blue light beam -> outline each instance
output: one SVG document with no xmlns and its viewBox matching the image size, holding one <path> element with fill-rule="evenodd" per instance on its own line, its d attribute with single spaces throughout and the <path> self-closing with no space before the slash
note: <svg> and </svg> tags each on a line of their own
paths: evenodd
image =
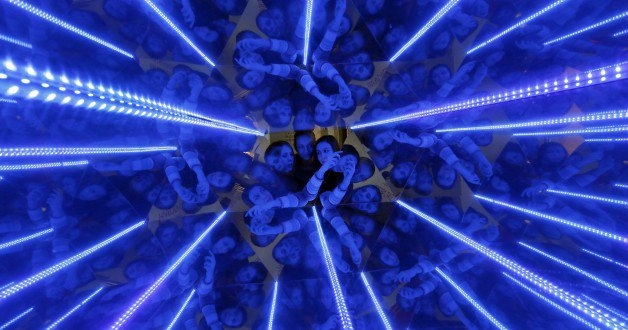
<svg viewBox="0 0 628 330">
<path fill-rule="evenodd" d="M 63 315 L 46 328 L 46 330 L 50 330 L 55 328 L 66 319 L 87 303 L 103 290 L 103 286 L 91 294 L 86 298 Z"/>
<path fill-rule="evenodd" d="M 32 234 L 27 236 L 22 237 L 14 240 L 3 243 L 0 243 L 0 250 L 14 246 L 23 243 L 27 242 L 34 239 L 53 232 L 53 228 L 49 228 Z"/>
<path fill-rule="evenodd" d="M 81 160 L 79 161 L 63 161 L 59 162 L 39 163 L 17 164 L 0 164 L 0 172 L 15 171 L 36 170 L 53 168 L 60 167 L 74 167 L 87 165 L 89 162 L 86 160 Z"/>
<path fill-rule="evenodd" d="M 514 205 L 480 195 L 476 194 L 475 197 L 482 200 L 514 210 L 543 219 L 548 220 L 563 225 L 575 228 L 581 231 L 587 232 L 608 239 L 618 241 L 624 243 L 628 243 L 628 237 L 621 235 L 605 231 L 597 228 L 584 225 L 554 216 L 535 211 Z"/>
<path fill-rule="evenodd" d="M 584 294 L 581 295 L 581 296 L 594 303 L 600 306 L 605 310 L 613 314 L 624 321 L 628 321 L 628 317 L 627 317 L 620 312 L 615 309 L 592 298 Z"/>
<path fill-rule="evenodd" d="M 619 31 L 613 34 L 613 37 L 617 37 L 622 36 L 628 34 L 628 29 L 624 29 L 624 30 Z"/>
<path fill-rule="evenodd" d="M 174 317 L 166 329 L 167 330 L 172 330 L 181 316 L 183 312 L 197 291 L 194 289 L 192 289 L 190 293 L 183 303 Z"/>
<path fill-rule="evenodd" d="M 601 26 L 606 25 L 623 18 L 628 16 L 628 10 L 617 15 L 608 18 L 580 29 L 553 39 L 544 43 L 545 46 L 562 41 L 596 28 Z"/>
<path fill-rule="evenodd" d="M 277 296 L 279 283 L 275 281 L 274 285 L 272 301 L 270 314 L 269 315 L 268 330 L 272 330 L 274 322 L 276 307 Z"/>
<path fill-rule="evenodd" d="M 552 194 L 561 196 L 565 196 L 583 199 L 593 200 L 606 203 L 628 206 L 628 201 L 592 195 L 587 194 L 577 193 L 566 191 L 551 189 L 546 189 L 545 192 Z"/>
<path fill-rule="evenodd" d="M 628 189 L 628 184 L 624 183 L 616 183 L 615 182 L 614 187 L 624 189 Z"/>
<path fill-rule="evenodd" d="M 586 138 L 584 141 L 584 142 L 591 143 L 608 142 L 613 143 L 628 142 L 628 138 Z"/>
<path fill-rule="evenodd" d="M 341 286 L 339 282 L 331 254 L 326 241 L 315 206 L 312 206 L 312 210 L 323 254 L 324 261 L 328 272 L 334 295 L 337 309 L 341 322 L 343 330 L 352 330 L 353 328 L 351 317 L 347 308 Z"/>
<path fill-rule="evenodd" d="M 34 310 L 34 307 L 30 307 L 30 308 L 21 313 L 2 325 L 0 326 L 0 330 L 2 330 L 6 329 L 13 324 L 21 319 L 28 314 Z"/>
<path fill-rule="evenodd" d="M 177 146 L 148 146 L 146 147 L 29 147 L 23 148 L 19 147 L 11 148 L 0 148 L 0 157 L 12 157 L 51 156 L 100 155 L 113 155 L 137 153 L 147 153 L 169 151 L 177 151 Z"/>
<path fill-rule="evenodd" d="M 152 295 L 169 277 L 179 266 L 185 259 L 205 238 L 220 221 L 225 215 L 227 211 L 223 211 L 205 231 L 191 244 L 183 251 L 172 265 L 147 289 L 144 292 L 118 319 L 110 328 L 113 329 L 121 329 L 124 325 L 134 314 Z"/>
<path fill-rule="evenodd" d="M 588 134 L 611 133 L 617 133 L 628 132 L 628 126 L 621 126 L 617 127 L 603 127 L 589 128 L 568 130 L 548 131 L 522 132 L 515 133 L 511 136 L 516 137 L 532 137 L 545 136 L 568 135 L 584 135 Z"/>
<path fill-rule="evenodd" d="M 4 41 L 21 47 L 31 49 L 33 48 L 32 44 L 25 42 L 7 35 L 1 34 L 0 35 L 0 41 Z"/>
<path fill-rule="evenodd" d="M 313 7 L 313 0 L 306 0 L 306 12 L 304 40 L 303 55 L 303 66 L 307 65 L 309 52 L 309 47 L 311 31 L 311 27 Z"/>
<path fill-rule="evenodd" d="M 424 35 L 427 31 L 449 12 L 460 0 L 450 0 L 422 27 L 417 32 L 414 36 L 395 53 L 389 60 L 389 62 L 393 62 L 405 52 L 409 48 Z"/>
<path fill-rule="evenodd" d="M 582 248 L 581 251 L 582 251 L 597 258 L 613 264 L 621 267 L 625 269 L 628 269 L 628 265 L 625 264 L 608 257 L 597 253 L 587 249 Z"/>
<path fill-rule="evenodd" d="M 381 320 L 384 325 L 385 329 L 389 330 L 393 329 L 389 321 L 374 292 L 363 271 L 360 275 L 363 283 L 379 315 Z"/>
<path fill-rule="evenodd" d="M 136 223 L 116 234 L 69 258 L 27 278 L 1 291 L 0 292 L 0 300 L 4 300 L 26 288 L 31 286 L 48 277 L 58 272 L 79 261 L 110 244 L 132 232 L 146 223 L 147 221 L 143 220 Z"/>
</svg>

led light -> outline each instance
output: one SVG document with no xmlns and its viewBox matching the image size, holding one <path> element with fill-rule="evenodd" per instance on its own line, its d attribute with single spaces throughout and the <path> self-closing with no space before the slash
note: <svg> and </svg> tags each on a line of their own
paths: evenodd
<svg viewBox="0 0 628 330">
<path fill-rule="evenodd" d="M 589 128 L 569 130 L 551 131 L 546 131 L 524 132 L 514 133 L 513 136 L 516 137 L 546 136 L 563 135 L 571 135 L 588 134 L 607 133 L 628 132 L 628 126 L 621 126 L 619 127 L 607 127 Z"/>
<path fill-rule="evenodd" d="M 29 92 L 26 97 L 29 99 L 31 99 L 37 97 L 39 95 L 39 91 L 37 90 L 33 90 Z"/>
<path fill-rule="evenodd" d="M 586 142 L 594 143 L 599 142 L 628 142 L 628 138 L 590 138 L 583 140 Z"/>
<path fill-rule="evenodd" d="M 10 282 L 6 284 L 1 286 L 0 289 L 0 291 L 12 285 L 14 282 Z"/>
<path fill-rule="evenodd" d="M 6 69 L 10 71 L 16 71 L 17 69 L 17 68 L 13 62 L 9 59 L 8 59 L 4 61 L 3 64 Z"/>
<path fill-rule="evenodd" d="M 384 326 L 387 330 L 391 330 L 393 329 L 386 315 L 372 289 L 370 284 L 367 279 L 363 271 L 360 275 L 363 283 L 372 301 L 375 306 L 378 313 L 384 325 Z"/>
<path fill-rule="evenodd" d="M 184 302 L 181 306 L 176 314 L 166 329 L 167 330 L 172 330 L 185 309 L 195 294 L 196 293 L 195 289 L 192 289 L 190 293 Z"/>
<path fill-rule="evenodd" d="M 467 56 L 468 55 L 485 46 L 500 38 L 518 28 L 526 24 L 549 11 L 558 6 L 569 0 L 558 0 L 531 15 L 511 26 L 496 35 L 474 47 L 467 52 Z"/>
<path fill-rule="evenodd" d="M 21 9 L 25 10 L 47 21 L 63 28 L 73 33 L 83 37 L 99 44 L 121 54 L 130 58 L 134 58 L 132 54 L 123 50 L 120 48 L 102 39 L 91 34 L 48 13 L 32 5 L 21 0 L 7 0 L 7 2 L 16 6 Z"/>
<path fill-rule="evenodd" d="M 628 11 L 619 14 L 606 19 L 583 28 L 570 33 L 551 40 L 544 43 L 545 46 L 564 40 L 593 29 L 610 23 L 625 17 L 628 16 Z"/>
<path fill-rule="evenodd" d="M 626 329 L 625 324 L 617 322 L 616 319 L 611 318 L 601 312 L 601 310 L 595 306 L 584 303 L 574 295 L 550 282 L 544 278 L 531 271 L 508 258 L 496 252 L 449 227 L 432 217 L 410 206 L 401 200 L 397 200 L 397 203 L 411 212 L 453 237 L 466 244 L 533 284 L 539 288 L 575 308 L 581 311 L 596 322 L 618 328 Z"/>
<path fill-rule="evenodd" d="M 197 47 L 170 19 L 167 15 L 163 12 L 150 0 L 144 0 L 151 8 L 156 13 L 161 17 L 163 21 L 167 23 L 176 34 L 182 39 L 200 56 L 209 64 L 213 67 L 215 66 L 214 62 Z"/>
<path fill-rule="evenodd" d="M 628 206 L 628 201 L 621 200 L 610 198 L 603 197 L 592 195 L 571 192 L 567 191 L 563 191 L 551 189 L 546 189 L 545 191 L 552 194 L 572 197 L 593 200 L 608 203 L 621 205 Z"/>
<path fill-rule="evenodd" d="M 33 67 L 29 65 L 29 66 L 26 67 L 25 70 L 28 75 L 33 76 L 33 77 L 37 75 L 37 73 Z"/>
<path fill-rule="evenodd" d="M 62 316 L 55 321 L 49 326 L 45 329 L 48 330 L 53 329 L 79 309 L 87 303 L 95 296 L 103 290 L 103 286 L 91 294 L 77 305 L 71 309 Z"/>
<path fill-rule="evenodd" d="M 507 328 L 500 322 L 490 313 L 478 302 L 452 279 L 444 272 L 439 267 L 434 268 L 438 274 L 461 295 L 481 314 L 485 316 L 495 327 L 501 330 L 506 330 Z"/>
<path fill-rule="evenodd" d="M 6 329 L 13 324 L 18 321 L 22 318 L 28 314 L 33 311 L 34 308 L 32 307 L 30 308 L 16 316 L 7 322 L 0 326 L 0 330 L 2 330 Z"/>
<path fill-rule="evenodd" d="M 625 74 L 619 78 L 615 78 L 615 76 L 610 76 L 603 82 L 598 79 L 586 85 L 580 84 L 559 85 L 554 89 L 541 89 L 540 85 L 544 83 L 530 84 L 511 89 L 507 89 L 495 92 L 494 94 L 481 98 L 473 98 L 466 100 L 434 107 L 428 109 L 376 121 L 353 125 L 350 128 L 355 130 L 368 127 L 383 125 L 425 117 L 450 113 L 465 110 L 510 102 L 514 100 L 522 100 L 534 97 L 553 94 L 558 92 L 583 88 L 599 84 L 625 79 Z M 612 67 L 623 67 L 628 65 L 625 61 L 620 63 L 588 71 L 592 77 L 598 78 L 602 69 Z M 507 96 L 506 93 L 515 90 L 534 90 L 534 91 L 516 98 Z M 563 75 L 547 81 L 568 79 L 569 81 L 578 80 L 576 79 L 581 73 Z"/>
<path fill-rule="evenodd" d="M 8 87 L 6 94 L 10 96 L 15 94 L 19 91 L 19 87 L 15 85 Z"/>
<path fill-rule="evenodd" d="M 3 41 L 14 44 L 15 45 L 26 48 L 31 49 L 33 48 L 32 44 L 22 41 L 6 35 L 0 34 L 0 41 Z"/>
<path fill-rule="evenodd" d="M 351 317 L 347 308 L 342 290 L 335 268 L 331 254 L 328 248 L 315 206 L 312 206 L 312 211 L 313 213 L 321 247 L 324 261 L 327 269 L 335 298 L 336 305 L 343 329 L 353 329 Z"/>
<path fill-rule="evenodd" d="M 567 220 L 555 216 L 542 213 L 507 203 L 500 201 L 491 198 L 476 194 L 475 197 L 493 204 L 502 206 L 543 219 L 551 221 L 560 224 L 572 227 L 585 232 L 588 232 L 607 239 L 628 243 L 628 237 L 612 233 L 593 227 L 591 227 Z"/>
<path fill-rule="evenodd" d="M 59 162 L 41 163 L 19 164 L 0 164 L 0 171 L 13 171 L 34 170 L 51 168 L 58 167 L 64 167 L 81 166 L 86 165 L 89 163 L 86 159 L 81 161 L 67 161 Z"/>
<path fill-rule="evenodd" d="M 277 280 L 274 284 L 273 295 L 272 299 L 271 310 L 269 316 L 268 330 L 272 330 L 274 321 L 276 305 L 278 289 L 278 284 Z"/>
<path fill-rule="evenodd" d="M 527 244 L 520 241 L 518 244 L 527 248 L 551 260 L 572 270 L 602 285 L 606 287 L 623 296 L 628 297 L 628 292 L 598 277 L 593 274 L 565 261 L 550 254 Z"/>
<path fill-rule="evenodd" d="M 1 98 L 0 96 L 0 103 L 8 103 L 17 104 L 17 101 L 9 99 Z"/>
<path fill-rule="evenodd" d="M 135 153 L 160 152 L 165 151 L 177 151 L 177 146 L 148 146 L 146 147 L 51 147 L 53 148 L 45 147 L 10 148 L 0 148 L 0 157 L 19 157 L 42 156 L 56 156 L 79 155 L 113 155 Z"/>
<path fill-rule="evenodd" d="M 626 34 L 628 34 L 628 29 L 624 29 L 624 30 L 619 31 L 613 34 L 613 37 L 617 37 L 622 36 Z"/>
<path fill-rule="evenodd" d="M 602 303 L 584 294 L 581 295 L 581 296 L 600 306 L 607 311 L 608 311 L 618 317 L 625 321 L 628 321 L 628 317 L 619 312 L 613 308 Z"/>
<path fill-rule="evenodd" d="M 182 252 L 174 263 L 133 303 L 118 319 L 111 327 L 111 329 L 120 329 L 146 301 L 178 267 L 185 259 L 204 239 L 220 221 L 225 215 L 227 211 L 223 211 L 209 227 L 191 244 Z"/>
<path fill-rule="evenodd" d="M 145 220 L 138 222 L 122 231 L 79 253 L 46 269 L 23 280 L 1 291 L 0 292 L 0 299 L 5 299 L 26 288 L 62 270 L 101 249 L 145 224 Z"/>
<path fill-rule="evenodd" d="M 306 13 L 304 37 L 303 58 L 303 66 L 307 65 L 309 52 L 309 44 L 311 31 L 311 27 L 313 7 L 313 0 L 306 0 Z"/>
<path fill-rule="evenodd" d="M 27 236 L 16 239 L 8 242 L 2 243 L 0 243 L 0 250 L 26 242 L 39 237 L 53 232 L 53 229 L 46 229 Z"/>
<path fill-rule="evenodd" d="M 44 76 L 46 79 L 51 80 L 51 81 L 55 79 L 51 72 L 47 71 L 45 73 L 44 71 Z"/>
<path fill-rule="evenodd" d="M 614 186 L 615 187 L 619 188 L 628 189 L 628 184 L 622 183 L 615 183 Z"/>
<path fill-rule="evenodd" d="M 67 96 L 63 98 L 61 102 L 61 104 L 66 104 L 70 102 L 71 101 L 71 97 Z"/>
<path fill-rule="evenodd" d="M 8 75 L 4 73 L 0 73 L 0 79 L 7 79 L 8 77 Z"/>
<path fill-rule="evenodd" d="M 610 258 L 594 252 L 583 248 L 580 250 L 590 255 L 597 257 L 597 258 L 608 262 L 624 268 L 627 269 L 628 269 L 628 265 L 625 264 L 617 261 Z"/>
<path fill-rule="evenodd" d="M 24 84 L 29 84 L 31 81 L 28 79 L 24 78 L 19 81 Z"/>
<path fill-rule="evenodd" d="M 574 319 L 584 324 L 589 327 L 594 329 L 598 329 L 599 327 L 576 314 L 568 310 L 536 291 L 531 288 L 520 281 L 511 276 L 506 273 L 501 273 L 506 277 L 518 285 L 553 307 L 569 316 Z"/>
<path fill-rule="evenodd" d="M 393 62 L 400 56 L 409 48 L 430 29 L 434 25 L 454 7 L 460 0 L 449 0 L 426 24 L 405 44 L 391 57 L 389 61 Z"/>
</svg>

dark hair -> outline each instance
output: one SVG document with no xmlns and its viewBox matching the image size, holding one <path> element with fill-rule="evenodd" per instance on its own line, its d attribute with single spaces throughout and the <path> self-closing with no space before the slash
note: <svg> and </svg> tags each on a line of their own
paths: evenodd
<svg viewBox="0 0 628 330">
<path fill-rule="evenodd" d="M 286 29 L 281 29 L 282 32 L 269 34 L 270 31 L 264 31 L 260 25 L 260 20 L 265 17 L 270 17 L 272 11 L 281 13 L 285 21 L 285 16 L 283 12 L 280 8 L 269 8 L 262 11 L 257 15 L 256 20 L 256 24 L 259 30 L 263 32 L 270 38 L 280 39 L 284 39 L 284 38 L 286 34 Z"/>
<path fill-rule="evenodd" d="M 305 137 L 303 136 L 311 137 L 313 142 L 314 140 L 315 142 L 315 136 L 313 131 L 296 131 L 295 133 L 293 142 L 296 147 L 297 141 L 297 139 L 300 137 Z"/>
<path fill-rule="evenodd" d="M 242 194 L 242 200 L 249 205 L 254 205 L 250 199 L 249 194 L 252 189 L 256 187 L 261 187 L 265 189 L 266 189 L 272 193 L 272 191 L 271 191 L 263 185 L 259 184 L 254 184 L 246 188 Z"/>
<path fill-rule="evenodd" d="M 442 189 L 447 190 L 452 188 L 456 183 L 458 179 L 457 177 L 457 173 L 451 185 L 446 186 L 441 184 L 438 179 L 438 174 L 439 170 L 445 166 L 449 165 L 443 162 L 444 161 L 440 161 L 434 166 L 433 171 L 434 175 L 433 180 L 434 183 Z"/>
<path fill-rule="evenodd" d="M 299 238 L 294 235 L 288 235 L 284 237 L 275 245 L 275 246 L 272 251 L 272 255 L 274 259 L 278 262 L 283 265 L 285 265 L 284 263 L 280 261 L 276 254 L 277 248 L 278 246 L 284 242 L 287 243 L 291 243 L 296 245 L 297 246 L 301 246 L 301 242 L 300 242 Z M 294 265 L 287 265 L 290 266 L 296 266 Z"/>
<path fill-rule="evenodd" d="M 251 241 L 253 244 L 259 247 L 265 247 L 271 244 L 275 239 L 278 235 L 256 235 L 251 233 L 250 235 Z"/>
<path fill-rule="evenodd" d="M 283 105 L 287 104 L 291 111 L 292 113 L 293 111 L 290 102 L 287 98 L 281 98 L 276 100 L 275 100 L 269 104 L 264 107 L 263 112 L 263 117 L 266 122 L 272 127 L 276 128 L 280 128 L 288 126 L 290 124 L 291 120 L 286 123 L 279 122 L 276 118 L 270 116 L 267 112 L 268 107 Z"/>
<path fill-rule="evenodd" d="M 265 150 L 264 157 L 265 161 L 269 155 L 273 155 L 277 156 L 281 152 L 281 148 L 285 146 L 290 148 L 292 151 L 292 147 L 288 142 L 284 141 L 276 141 L 269 145 L 269 147 Z"/>
<path fill-rule="evenodd" d="M 340 146 L 337 140 L 334 136 L 330 135 L 326 135 L 321 137 L 316 141 L 315 145 L 315 149 L 319 144 L 324 142 L 329 144 L 335 152 L 340 150 Z"/>
<path fill-rule="evenodd" d="M 341 157 L 344 157 L 348 155 L 354 156 L 356 160 L 356 167 L 357 165 L 357 161 L 361 160 L 358 152 L 353 146 L 348 144 L 344 144 L 341 148 L 340 152 L 341 151 L 342 152 Z"/>
<path fill-rule="evenodd" d="M 359 167 L 363 164 L 365 164 L 368 168 L 369 172 L 374 173 L 370 175 L 372 176 L 375 172 L 375 166 L 373 162 L 370 158 L 366 157 L 360 157 L 358 160 L 357 168 L 359 169 Z"/>
<path fill-rule="evenodd" d="M 566 158 L 568 154 L 564 146 L 557 142 L 547 142 L 542 144 L 539 148 L 538 153 L 538 159 L 539 165 L 547 170 L 553 170 L 560 166 Z M 553 163 L 546 159 L 545 154 L 552 148 L 559 148 L 564 151 L 566 157 L 558 163 Z"/>
</svg>

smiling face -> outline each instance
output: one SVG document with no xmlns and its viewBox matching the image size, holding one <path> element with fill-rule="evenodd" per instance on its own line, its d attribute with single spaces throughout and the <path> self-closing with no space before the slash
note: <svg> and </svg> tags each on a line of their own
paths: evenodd
<svg viewBox="0 0 628 330">
<path fill-rule="evenodd" d="M 332 147 L 329 143 L 325 142 L 321 142 L 316 145 L 316 153 L 318 161 L 322 164 L 323 164 L 333 155 L 334 151 Z"/>
<path fill-rule="evenodd" d="M 303 160 L 309 160 L 313 157 L 314 140 L 311 135 L 301 135 L 296 138 L 295 144 L 296 144 L 297 153 Z"/>
<path fill-rule="evenodd" d="M 395 267 L 399 265 L 399 259 L 396 253 L 392 250 L 386 247 L 385 247 L 381 249 L 379 254 L 379 258 L 384 264 L 388 266 Z"/>
<path fill-rule="evenodd" d="M 249 190 L 248 195 L 249 199 L 254 205 L 258 205 L 263 204 L 269 202 L 273 200 L 273 196 L 269 190 L 261 186 L 255 186 Z"/>
<path fill-rule="evenodd" d="M 299 241 L 293 237 L 283 239 L 277 244 L 273 250 L 273 257 L 280 263 L 284 265 L 293 266 L 297 265 L 301 258 L 301 249 Z"/>
<path fill-rule="evenodd" d="M 436 66 L 432 71 L 431 76 L 432 82 L 433 82 L 435 86 L 440 87 L 444 85 L 451 77 L 451 72 L 447 67 L 443 66 Z"/>
<path fill-rule="evenodd" d="M 443 188 L 447 188 L 452 187 L 456 179 L 456 172 L 454 168 L 450 166 L 445 164 L 439 168 L 436 178 L 438 184 Z"/>
<path fill-rule="evenodd" d="M 355 203 L 354 207 L 359 210 L 371 214 L 376 213 L 378 209 L 378 203 L 381 202 L 381 196 L 377 188 L 371 185 L 372 186 L 365 186 L 355 190 L 351 197 L 351 202 Z"/>
</svg>

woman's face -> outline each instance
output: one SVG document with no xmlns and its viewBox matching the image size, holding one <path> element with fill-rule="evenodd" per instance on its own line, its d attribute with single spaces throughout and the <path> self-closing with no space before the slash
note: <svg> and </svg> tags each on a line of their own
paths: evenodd
<svg viewBox="0 0 628 330">
<path fill-rule="evenodd" d="M 399 265 L 399 259 L 396 253 L 390 249 L 386 247 L 383 247 L 379 253 L 379 257 L 382 262 L 388 266 L 395 267 Z"/>
<path fill-rule="evenodd" d="M 201 40 L 208 43 L 211 43 L 215 41 L 219 38 L 219 35 L 216 31 L 212 30 L 207 27 L 194 27 L 193 30 L 194 34 Z"/>
<path fill-rule="evenodd" d="M 247 265 L 243 267 L 237 272 L 235 279 L 237 283 L 252 283 L 255 278 L 258 274 L 258 272 L 256 268 L 251 265 Z"/>
<path fill-rule="evenodd" d="M 249 194 L 249 198 L 254 205 L 258 205 L 263 204 L 269 202 L 273 200 L 273 196 L 269 190 L 261 186 L 255 186 L 250 190 Z"/>
<path fill-rule="evenodd" d="M 313 137 L 310 135 L 299 135 L 296 140 L 296 147 L 298 155 L 303 159 L 307 160 L 311 159 L 313 155 L 314 141 Z"/>
<path fill-rule="evenodd" d="M 155 178 L 153 174 L 149 172 L 141 172 L 132 178 L 130 185 L 132 190 L 139 193 L 147 191 L 154 182 Z"/>
<path fill-rule="evenodd" d="M 249 70 L 242 76 L 242 80 L 245 88 L 249 89 L 253 89 L 260 85 L 265 77 L 265 73 L 261 71 L 253 70 Z"/>
<path fill-rule="evenodd" d="M 418 172 L 417 182 L 416 184 L 417 189 L 423 192 L 429 193 L 432 189 L 432 178 L 429 171 L 428 171 L 424 169 Z"/>
<path fill-rule="evenodd" d="M 221 322 L 225 325 L 229 327 L 237 327 L 244 322 L 245 315 L 241 309 L 235 308 L 226 308 L 220 312 L 219 318 Z"/>
<path fill-rule="evenodd" d="M 504 153 L 503 157 L 505 162 L 510 165 L 513 166 L 521 166 L 525 163 L 525 159 L 523 154 L 521 152 L 515 151 L 508 151 Z"/>
<path fill-rule="evenodd" d="M 347 55 L 353 54 L 357 52 L 362 49 L 365 45 L 365 40 L 362 34 L 358 32 L 354 32 L 346 36 L 342 41 L 339 46 L 339 50 L 342 54 Z"/>
<path fill-rule="evenodd" d="M 375 150 L 380 151 L 385 149 L 390 146 L 393 142 L 394 141 L 392 136 L 391 131 L 385 131 L 378 133 L 373 139 L 373 146 Z"/>
<path fill-rule="evenodd" d="M 80 200 L 87 201 L 94 201 L 99 199 L 105 196 L 107 192 L 105 188 L 102 185 L 98 184 L 92 184 L 85 187 L 80 191 L 78 196 Z"/>
<path fill-rule="evenodd" d="M 230 183 L 232 179 L 232 177 L 230 173 L 220 171 L 216 171 L 207 175 L 207 179 L 211 186 L 221 189 L 223 189 L 227 187 Z"/>
<path fill-rule="evenodd" d="M 316 123 L 326 123 L 331 118 L 332 110 L 328 107 L 322 103 L 319 102 L 315 108 L 314 117 L 315 124 Z"/>
<path fill-rule="evenodd" d="M 329 143 L 325 142 L 322 142 L 317 144 L 316 149 L 316 153 L 318 161 L 322 164 L 323 164 L 333 155 L 334 151 Z"/>
<path fill-rule="evenodd" d="M 284 127 L 290 124 L 292 117 L 292 111 L 288 102 L 281 100 L 280 101 L 276 101 L 271 104 L 264 109 L 265 117 L 269 118 L 272 124 L 278 127 Z"/>
<path fill-rule="evenodd" d="M 406 181 L 409 177 L 413 169 L 414 163 L 412 162 L 405 162 L 399 164 L 392 168 L 391 175 L 396 180 L 400 182 L 406 182 Z"/>
<path fill-rule="evenodd" d="M 247 168 L 250 162 L 250 158 L 245 155 L 241 153 L 237 154 L 231 155 L 225 159 L 224 164 L 227 169 L 235 172 L 240 173 L 244 172 Z"/>
<path fill-rule="evenodd" d="M 211 249 L 213 253 L 218 255 L 227 253 L 233 249 L 234 247 L 235 249 L 236 244 L 235 240 L 231 237 L 227 236 L 223 237 L 222 237 L 216 241 L 213 245 Z"/>
<path fill-rule="evenodd" d="M 432 47 L 435 50 L 439 51 L 444 50 L 448 46 L 451 41 L 451 36 L 449 32 L 447 31 L 443 31 L 437 36 L 433 42 Z"/>
<path fill-rule="evenodd" d="M 367 216 L 360 214 L 355 214 L 350 217 L 350 222 L 353 228 L 354 228 L 361 233 L 368 235 L 373 233 L 375 229 L 375 221 L 371 218 Z"/>
<path fill-rule="evenodd" d="M 396 229 L 403 233 L 408 234 L 413 233 L 416 228 L 417 223 L 415 221 L 401 217 L 398 217 L 393 220 L 393 224 Z"/>
<path fill-rule="evenodd" d="M 258 26 L 261 31 L 265 33 L 268 37 L 273 38 L 281 38 L 284 34 L 286 24 L 285 19 L 283 12 L 280 9 L 274 8 L 261 13 L 257 20 Z"/>
<path fill-rule="evenodd" d="M 456 179 L 456 172 L 454 168 L 450 166 L 445 164 L 445 165 L 441 166 L 438 171 L 437 174 L 437 181 L 441 186 L 445 187 L 449 187 L 453 185 Z"/>
<path fill-rule="evenodd" d="M 257 109 L 261 107 L 268 102 L 268 101 L 270 97 L 270 88 L 260 88 L 255 90 L 247 96 L 247 102 L 252 108 Z"/>
<path fill-rule="evenodd" d="M 209 86 L 205 88 L 202 91 L 201 95 L 205 98 L 211 101 L 217 102 L 221 102 L 228 101 L 231 97 L 230 93 L 224 88 L 220 86 Z"/>
<path fill-rule="evenodd" d="M 177 236 L 178 229 L 173 227 L 168 227 L 160 233 L 159 239 L 163 246 L 169 246 L 176 241 L 178 234 Z"/>
<path fill-rule="evenodd" d="M 293 121 L 293 128 L 298 131 L 302 130 L 305 131 L 313 130 L 315 125 L 314 122 L 314 117 L 308 109 L 302 109 L 297 112 Z"/>
<path fill-rule="evenodd" d="M 374 68 L 372 64 L 369 56 L 365 53 L 361 52 L 349 58 L 348 61 L 349 64 L 344 64 L 344 71 L 348 74 L 351 79 L 360 80 L 366 80 L 370 78 L 373 74 Z"/>
<path fill-rule="evenodd" d="M 172 207 L 176 202 L 178 198 L 176 191 L 170 186 L 166 186 L 160 191 L 159 195 L 155 204 L 158 208 L 164 209 Z"/>
<path fill-rule="evenodd" d="M 450 70 L 446 67 L 442 66 L 437 66 L 432 72 L 431 77 L 433 82 L 437 87 L 441 87 L 443 85 L 451 78 L 451 74 Z"/>
<path fill-rule="evenodd" d="M 274 255 L 278 262 L 284 265 L 295 266 L 300 261 L 301 257 L 301 248 L 298 241 L 290 239 L 282 239 L 277 245 L 274 249 L 273 255 Z"/>
<path fill-rule="evenodd" d="M 505 193 L 510 192 L 510 188 L 509 183 L 497 176 L 496 175 L 491 178 L 490 182 L 492 187 L 497 191 Z"/>
<path fill-rule="evenodd" d="M 376 187 L 370 186 L 366 186 L 358 189 L 353 192 L 351 199 L 352 203 L 357 203 L 353 206 L 361 211 L 371 214 L 376 213 L 378 208 L 378 203 L 381 201 Z"/>
<path fill-rule="evenodd" d="M 559 164 L 563 162 L 563 161 L 567 156 L 565 149 L 563 147 L 556 145 L 552 145 L 546 149 L 544 154 L 543 156 L 549 163 L 554 164 Z"/>
<path fill-rule="evenodd" d="M 446 203 L 446 204 L 441 205 L 440 209 L 444 216 L 449 219 L 452 220 L 456 220 L 460 219 L 461 214 L 460 211 L 456 205 L 450 203 Z"/>
<path fill-rule="evenodd" d="M 408 88 L 399 76 L 394 76 L 397 78 L 391 78 L 386 86 L 388 91 L 391 95 L 398 96 L 400 96 L 405 95 L 409 93 L 409 89 Z"/>
<path fill-rule="evenodd" d="M 373 176 L 374 172 L 374 168 L 368 165 L 370 164 L 365 161 L 359 161 L 357 170 L 354 175 L 352 181 L 352 182 L 356 183 L 364 181 L 368 179 Z"/>
</svg>

